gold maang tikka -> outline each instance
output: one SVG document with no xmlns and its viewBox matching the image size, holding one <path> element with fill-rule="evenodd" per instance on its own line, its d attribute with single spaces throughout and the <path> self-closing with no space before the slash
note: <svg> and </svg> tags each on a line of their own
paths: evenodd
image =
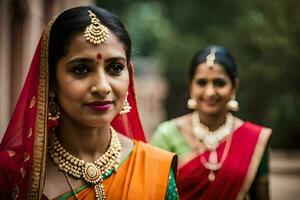
<svg viewBox="0 0 300 200">
<path fill-rule="evenodd" d="M 91 24 L 88 26 L 86 28 L 84 32 L 84 36 L 87 41 L 93 44 L 98 45 L 104 42 L 109 36 L 109 31 L 107 27 L 103 25 L 99 19 L 97 18 L 96 14 L 89 10 L 88 9 L 90 20 L 91 18 Z"/>
<path fill-rule="evenodd" d="M 206 65 L 208 68 L 212 68 L 215 62 L 216 56 L 215 57 L 216 51 L 216 50 L 217 49 L 213 48 L 209 51 L 211 52 L 206 56 Z"/>
</svg>

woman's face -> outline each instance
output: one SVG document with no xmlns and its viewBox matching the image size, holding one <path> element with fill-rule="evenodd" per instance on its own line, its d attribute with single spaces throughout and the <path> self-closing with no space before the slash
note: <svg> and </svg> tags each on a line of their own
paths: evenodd
<svg viewBox="0 0 300 200">
<path fill-rule="evenodd" d="M 191 82 L 190 87 L 190 93 L 191 97 L 195 98 L 197 103 L 197 110 L 204 114 L 213 115 L 223 113 L 226 109 L 226 105 L 230 98 L 234 96 L 236 91 L 228 75 L 225 71 L 223 67 L 216 63 L 213 67 L 208 67 L 205 63 L 201 63 L 196 69 L 194 77 Z"/>
<path fill-rule="evenodd" d="M 129 82 L 129 74 L 124 46 L 111 31 L 107 40 L 99 45 L 94 45 L 86 41 L 82 34 L 75 35 L 69 46 L 67 54 L 58 61 L 56 72 L 56 91 L 59 103 L 63 111 L 62 117 L 69 119 L 75 123 L 79 123 L 91 127 L 98 127 L 105 124 L 109 124 L 120 111 L 126 98 Z"/>
</svg>

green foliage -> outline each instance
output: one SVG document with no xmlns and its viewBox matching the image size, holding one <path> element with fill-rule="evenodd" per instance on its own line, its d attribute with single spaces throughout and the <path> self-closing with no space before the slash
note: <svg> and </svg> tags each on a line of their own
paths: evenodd
<svg viewBox="0 0 300 200">
<path fill-rule="evenodd" d="M 228 48 L 236 58 L 239 69 L 239 75 L 241 83 L 238 96 L 241 107 L 241 111 L 237 115 L 245 119 L 274 128 L 272 146 L 276 148 L 299 148 L 300 136 L 298 132 L 300 128 L 300 86 L 297 82 L 300 78 L 300 0 L 288 0 L 282 1 L 278 0 L 250 1 L 226 0 L 205 1 L 193 0 L 181 1 L 177 0 L 151 1 L 125 0 L 127 1 L 99 1 L 100 5 L 119 14 L 128 29 L 133 40 L 134 56 L 154 56 L 159 58 L 162 70 L 170 82 L 170 92 L 166 104 L 168 118 L 180 115 L 187 111 L 184 107 L 186 99 L 188 98 L 187 75 L 189 63 L 194 53 L 208 44 L 215 44 L 222 45 Z"/>
</svg>

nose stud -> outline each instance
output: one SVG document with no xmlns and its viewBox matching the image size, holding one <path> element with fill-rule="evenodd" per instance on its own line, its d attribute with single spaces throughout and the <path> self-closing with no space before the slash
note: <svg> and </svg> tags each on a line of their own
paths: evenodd
<svg viewBox="0 0 300 200">
<path fill-rule="evenodd" d="M 93 92 L 99 92 L 96 86 L 92 86 L 91 91 L 91 92 L 95 93 Z"/>
</svg>

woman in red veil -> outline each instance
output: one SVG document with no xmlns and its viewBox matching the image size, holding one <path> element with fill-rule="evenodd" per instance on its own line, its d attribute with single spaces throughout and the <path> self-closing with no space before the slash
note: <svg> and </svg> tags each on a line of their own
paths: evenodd
<svg viewBox="0 0 300 200">
<path fill-rule="evenodd" d="M 14 112 L 0 145 L 0 191 L 1 199 L 138 199 L 142 197 L 146 199 L 161 199 L 177 197 L 174 175 L 176 171 L 176 164 L 173 154 L 163 151 L 144 143 L 145 138 L 138 114 L 135 96 L 133 66 L 130 59 L 131 43 L 130 38 L 124 26 L 114 14 L 101 8 L 93 6 L 86 6 L 73 8 L 65 11 L 51 21 L 43 33 L 34 56 L 23 88 Z"/>
</svg>

